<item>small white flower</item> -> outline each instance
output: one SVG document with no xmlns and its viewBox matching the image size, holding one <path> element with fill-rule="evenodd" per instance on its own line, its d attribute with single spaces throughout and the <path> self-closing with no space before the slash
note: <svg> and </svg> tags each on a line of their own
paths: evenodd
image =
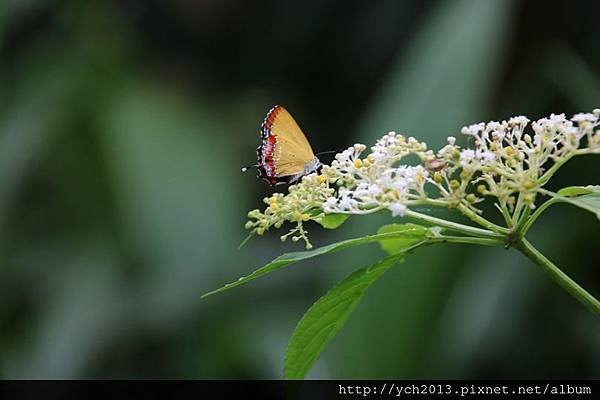
<svg viewBox="0 0 600 400">
<path fill-rule="evenodd" d="M 362 197 L 369 196 L 370 194 L 368 188 L 369 190 L 369 184 L 366 182 L 360 182 L 354 190 L 353 192 L 353 196 L 356 197 Z"/>
<path fill-rule="evenodd" d="M 325 213 L 330 213 L 334 212 L 335 209 L 337 204 L 337 198 L 333 197 L 329 197 L 325 202 L 323 205 L 323 210 L 324 208 Z"/>
<path fill-rule="evenodd" d="M 375 184 L 370 184 L 368 188 L 368 193 L 373 197 L 381 193 L 382 192 L 382 188 L 379 185 Z"/>
<path fill-rule="evenodd" d="M 429 174 L 428 172 L 423 166 L 419 165 L 412 168 L 416 177 L 421 177 L 426 178 Z"/>
<path fill-rule="evenodd" d="M 503 130 L 498 130 L 493 133 L 495 133 L 498 140 L 500 141 L 504 140 L 505 136 L 506 136 L 506 132 Z"/>
<path fill-rule="evenodd" d="M 336 154 L 335 159 L 342 163 L 349 161 L 351 156 L 354 154 L 354 149 L 353 147 L 349 147 L 349 148 L 345 150 L 340 153 Z"/>
<path fill-rule="evenodd" d="M 366 149 L 366 146 L 363 144 L 356 143 L 353 147 L 355 151 L 355 155 L 357 155 L 357 156 Z"/>
<path fill-rule="evenodd" d="M 489 151 L 483 151 L 481 154 L 481 159 L 486 162 L 491 162 L 495 161 L 496 157 L 496 156 L 493 152 Z"/>
<path fill-rule="evenodd" d="M 598 115 L 596 115 L 592 113 L 579 113 L 574 115 L 571 119 L 571 121 L 579 123 L 585 122 L 596 123 L 598 120 Z"/>
<path fill-rule="evenodd" d="M 456 141 L 456 138 L 453 136 L 448 136 L 447 139 L 448 144 L 452 146 L 454 146 Z"/>
<path fill-rule="evenodd" d="M 445 158 L 453 152 L 455 148 L 453 145 L 447 145 L 440 149 L 437 154 L 439 158 Z"/>
<path fill-rule="evenodd" d="M 381 161 L 386 159 L 387 155 L 384 149 L 378 148 L 373 147 L 372 150 L 371 157 L 376 161 Z"/>
<path fill-rule="evenodd" d="M 486 130 L 490 131 L 501 130 L 505 130 L 506 128 L 506 124 L 505 122 L 501 123 L 496 121 L 490 121 L 484 126 L 486 126 Z"/>
<path fill-rule="evenodd" d="M 511 117 L 508 122 L 510 124 L 509 125 L 525 127 L 529 122 L 530 121 L 527 117 L 523 116 L 513 116 L 515 117 Z"/>
<path fill-rule="evenodd" d="M 391 212 L 393 217 L 404 216 L 407 209 L 406 205 L 396 202 L 389 205 L 388 208 Z"/>
<path fill-rule="evenodd" d="M 399 191 L 400 192 L 404 192 L 408 189 L 411 184 L 411 182 L 407 179 L 401 178 L 403 179 L 397 179 L 392 182 L 390 186 L 392 188 Z"/>
<path fill-rule="evenodd" d="M 351 194 L 352 192 L 351 190 L 345 187 L 341 187 L 338 191 L 339 198 L 340 197 L 347 196 Z"/>
<path fill-rule="evenodd" d="M 475 157 L 475 151 L 471 149 L 465 149 L 461 151 L 460 156 L 460 160 L 466 162 L 468 162 L 474 159 Z"/>
<path fill-rule="evenodd" d="M 357 201 L 350 197 L 346 195 L 345 195 L 340 199 L 339 204 L 340 209 L 341 209 L 345 211 L 349 211 L 353 209 L 357 205 Z"/>
<path fill-rule="evenodd" d="M 461 133 L 467 135 L 472 136 L 476 136 L 482 131 L 485 129 L 485 123 L 477 123 L 479 124 L 475 124 L 468 126 L 464 127 L 461 129 Z"/>
</svg>

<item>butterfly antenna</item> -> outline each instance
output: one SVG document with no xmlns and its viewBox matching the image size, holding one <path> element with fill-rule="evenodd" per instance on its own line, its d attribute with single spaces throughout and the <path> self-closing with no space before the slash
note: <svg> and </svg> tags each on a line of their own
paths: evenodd
<svg viewBox="0 0 600 400">
<path fill-rule="evenodd" d="M 254 168 L 258 168 L 258 165 L 254 164 L 255 165 L 251 165 L 243 167 L 241 169 L 242 172 L 245 172 L 250 169 Z"/>
<path fill-rule="evenodd" d="M 314 155 L 317 156 L 321 155 L 326 154 L 338 153 L 344 150 L 342 149 L 338 149 L 340 150 L 335 150 L 320 152 Z"/>
</svg>

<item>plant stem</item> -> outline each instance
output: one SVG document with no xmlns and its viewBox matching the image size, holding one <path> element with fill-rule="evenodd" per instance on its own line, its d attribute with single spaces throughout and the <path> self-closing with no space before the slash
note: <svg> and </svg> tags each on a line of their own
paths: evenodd
<svg viewBox="0 0 600 400">
<path fill-rule="evenodd" d="M 450 221 L 419 213 L 412 210 L 407 210 L 405 215 L 416 220 L 432 224 L 446 228 L 453 231 L 480 237 L 500 239 L 504 239 L 506 236 L 492 231 L 470 226 Z"/>
<path fill-rule="evenodd" d="M 515 247 L 550 274 L 552 278 L 568 292 L 598 316 L 600 316 L 600 302 L 593 296 L 574 281 L 541 253 L 528 241 L 524 238 L 521 238 L 515 245 Z"/>
<path fill-rule="evenodd" d="M 523 194 L 519 193 L 517 200 L 517 203 L 513 212 L 512 218 L 511 221 L 513 226 L 517 225 L 518 220 L 520 215 L 523 204 Z"/>
<path fill-rule="evenodd" d="M 517 222 L 515 228 L 514 226 L 514 231 L 519 232 L 528 221 L 532 210 L 530 206 L 525 206 L 522 211 L 518 217 L 516 221 Z"/>
<path fill-rule="evenodd" d="M 526 221 L 523 226 L 520 230 L 521 234 L 524 235 L 526 234 L 534 223 L 545 210 L 547 208 L 551 205 L 557 202 L 553 199 L 550 199 L 540 205 L 536 210 Z"/>
<path fill-rule="evenodd" d="M 502 234 L 506 234 L 510 233 L 510 229 L 495 224 L 488 220 L 478 215 L 473 211 L 467 207 L 463 204 L 459 204 L 457 207 L 458 210 L 466 216 L 473 221 L 486 228 L 492 231 Z"/>
<path fill-rule="evenodd" d="M 555 204 L 561 200 L 557 197 L 552 197 L 552 198 L 541 204 L 531 216 L 531 217 L 525 219 L 525 221 L 520 229 L 521 235 L 524 236 L 539 217 L 549 206 Z M 540 188 L 538 189 L 539 193 L 549 196 L 557 196 L 557 194 Z"/>
<path fill-rule="evenodd" d="M 497 246 L 505 246 L 506 244 L 503 239 L 474 237 L 454 236 L 447 236 L 446 235 L 435 237 L 430 239 L 430 241 L 440 243 L 453 243 L 472 244 L 476 245 Z"/>
<path fill-rule="evenodd" d="M 506 224 L 510 229 L 512 226 L 512 222 L 510 214 L 507 208 L 505 203 L 503 203 L 500 205 L 496 204 L 502 215 Z"/>
<path fill-rule="evenodd" d="M 510 229 L 502 227 L 502 226 L 495 224 L 488 220 L 480 216 L 476 213 L 463 204 L 460 204 L 454 208 L 458 209 L 463 215 L 464 215 L 473 221 L 486 228 L 491 231 L 496 232 L 500 234 L 506 234 L 510 233 Z M 449 208 L 453 208 L 448 201 L 433 199 L 428 199 L 419 203 L 424 204 L 440 207 Z"/>
<path fill-rule="evenodd" d="M 594 153 L 587 148 L 583 148 L 575 151 L 571 153 L 563 159 L 554 163 L 538 180 L 538 184 L 541 186 L 548 182 L 551 177 L 557 172 L 560 167 L 573 157 L 579 155 L 592 154 Z"/>
</svg>

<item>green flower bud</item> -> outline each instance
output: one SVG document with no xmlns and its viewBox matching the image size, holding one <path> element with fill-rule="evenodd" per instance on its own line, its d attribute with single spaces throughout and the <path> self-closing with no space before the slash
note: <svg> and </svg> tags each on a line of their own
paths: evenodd
<svg viewBox="0 0 600 400">
<path fill-rule="evenodd" d="M 476 202 L 478 200 L 477 196 L 471 193 L 466 196 L 466 200 L 470 203 L 472 204 Z"/>
</svg>

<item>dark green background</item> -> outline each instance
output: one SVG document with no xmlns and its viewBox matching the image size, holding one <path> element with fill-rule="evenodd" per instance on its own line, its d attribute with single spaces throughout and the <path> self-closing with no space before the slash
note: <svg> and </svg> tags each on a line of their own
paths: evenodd
<svg viewBox="0 0 600 400">
<path fill-rule="evenodd" d="M 302 249 L 301 244 L 279 243 L 277 231 L 252 241 L 238 252 L 247 211 L 258 206 L 271 189 L 239 168 L 254 161 L 260 121 L 274 103 L 284 104 L 301 124 L 316 151 L 336 149 L 359 141 L 368 144 L 391 129 L 420 137 L 436 149 L 465 124 L 523 114 L 535 119 L 556 112 L 574 113 L 600 107 L 600 57 L 597 1 L 518 1 L 492 0 L 418 1 L 164 1 L 1 1 L 0 5 L 0 378 L 280 378 L 287 341 L 303 312 L 336 281 L 382 256 L 375 245 L 304 262 L 240 288 L 200 301 L 200 294 L 247 273 L 285 251 Z M 596 378 L 600 377 L 600 321 L 522 255 L 503 249 L 442 245 L 417 252 L 377 282 L 308 376 L 316 378 Z M 599 221 L 584 211 L 560 204 L 547 212 L 530 233 L 531 241 L 594 295 L 600 296 Z M 551 190 L 574 184 L 598 184 L 599 161 L 591 156 L 571 161 L 550 183 Z M 336 232 L 309 227 L 316 245 L 372 232 L 391 218 L 385 215 L 352 219 Z"/>
</svg>

